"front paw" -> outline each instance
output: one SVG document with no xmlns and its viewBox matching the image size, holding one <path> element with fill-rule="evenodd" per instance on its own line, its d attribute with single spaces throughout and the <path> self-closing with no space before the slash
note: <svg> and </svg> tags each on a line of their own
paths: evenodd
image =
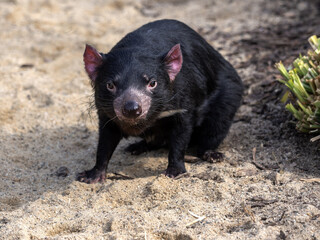
<svg viewBox="0 0 320 240">
<path fill-rule="evenodd" d="M 185 173 L 186 173 L 186 172 L 185 168 L 169 167 L 168 167 L 165 173 L 165 177 L 166 176 L 170 178 L 175 178 L 179 175 Z"/>
<path fill-rule="evenodd" d="M 91 184 L 99 182 L 104 182 L 106 177 L 106 171 L 104 170 L 99 170 L 95 168 L 93 168 L 93 169 L 79 173 L 77 176 L 77 181 L 83 182 L 89 184 Z"/>
</svg>

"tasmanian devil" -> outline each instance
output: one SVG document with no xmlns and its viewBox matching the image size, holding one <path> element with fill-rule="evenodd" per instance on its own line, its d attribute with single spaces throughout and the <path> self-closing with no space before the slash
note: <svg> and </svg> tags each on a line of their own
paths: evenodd
<svg viewBox="0 0 320 240">
<path fill-rule="evenodd" d="M 78 180 L 87 183 L 93 183 L 104 180 L 108 163 L 117 145 L 123 137 L 137 136 L 143 139 L 139 142 L 131 145 L 126 149 L 133 154 L 139 154 L 145 151 L 167 146 L 169 148 L 168 165 L 165 175 L 173 178 L 186 171 L 184 162 L 185 152 L 188 146 L 192 145 L 196 147 L 198 156 L 202 158 L 215 157 L 215 150 L 227 134 L 241 101 L 243 88 L 241 80 L 233 67 L 196 32 L 183 23 L 175 20 L 159 20 L 145 25 L 127 35 L 106 54 L 100 53 L 90 45 L 86 45 L 84 56 L 85 70 L 90 78 L 94 90 L 95 102 L 99 120 L 99 139 L 95 166 L 90 170 L 78 174 Z"/>
</svg>

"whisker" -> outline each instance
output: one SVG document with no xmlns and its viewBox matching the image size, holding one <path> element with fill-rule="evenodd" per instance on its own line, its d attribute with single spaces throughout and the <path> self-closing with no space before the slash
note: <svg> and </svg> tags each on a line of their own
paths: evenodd
<svg viewBox="0 0 320 240">
<path fill-rule="evenodd" d="M 118 117 L 116 116 L 112 118 L 107 121 L 102 128 L 103 130 L 104 126 L 105 128 L 107 124 L 111 121 L 112 121 Z"/>
</svg>

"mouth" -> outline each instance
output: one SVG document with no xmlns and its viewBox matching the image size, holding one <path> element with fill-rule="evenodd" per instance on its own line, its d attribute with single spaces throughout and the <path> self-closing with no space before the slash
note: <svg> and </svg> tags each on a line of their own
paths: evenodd
<svg viewBox="0 0 320 240">
<path fill-rule="evenodd" d="M 144 132 L 147 127 L 146 124 L 144 124 L 140 122 L 129 122 L 119 121 L 119 125 L 123 132 L 129 135 L 133 136 L 137 136 Z"/>
<path fill-rule="evenodd" d="M 154 118 L 146 118 L 146 113 L 141 114 L 139 117 L 132 119 L 134 118 L 127 118 L 125 117 L 121 114 L 117 115 L 117 121 L 116 121 L 123 132 L 129 134 L 127 135 L 137 136 L 144 132 L 155 120 L 164 118 L 172 116 L 179 113 L 184 113 L 188 111 L 185 109 L 177 109 L 175 110 L 170 110 L 161 112 L 159 115 Z"/>
<path fill-rule="evenodd" d="M 124 115 L 116 114 L 117 118 L 119 122 L 119 123 L 124 124 L 130 126 L 136 126 L 141 125 L 146 123 L 146 119 L 145 116 L 141 115 L 139 117 L 135 118 L 129 118 L 122 116 Z"/>
<path fill-rule="evenodd" d="M 147 120 L 143 118 L 139 118 L 133 119 L 116 116 L 118 117 L 114 120 L 115 122 L 120 128 L 123 132 L 131 136 L 137 136 L 144 132 L 148 127 L 149 125 Z"/>
</svg>

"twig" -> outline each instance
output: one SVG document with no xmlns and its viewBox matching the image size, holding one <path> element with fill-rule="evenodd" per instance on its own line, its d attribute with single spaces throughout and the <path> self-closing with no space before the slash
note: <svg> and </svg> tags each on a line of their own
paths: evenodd
<svg viewBox="0 0 320 240">
<path fill-rule="evenodd" d="M 275 199 L 273 200 L 267 200 L 261 199 L 263 200 L 259 200 L 258 202 L 251 204 L 251 208 L 260 207 L 264 207 L 264 206 L 272 204 L 277 202 L 279 201 Z M 254 200 L 252 199 L 252 201 L 256 201 Z"/>
<path fill-rule="evenodd" d="M 256 166 L 256 168 L 258 168 L 260 170 L 266 170 L 266 168 L 262 165 L 256 162 L 252 161 L 252 164 Z"/>
<path fill-rule="evenodd" d="M 300 179 L 301 181 L 310 182 L 319 182 L 320 184 L 320 178 L 312 178 L 310 179 Z"/>
<path fill-rule="evenodd" d="M 195 163 L 201 160 L 200 158 L 193 156 L 189 155 L 185 155 L 185 162 L 190 163 Z"/>
<path fill-rule="evenodd" d="M 253 160 L 251 163 L 257 167 L 255 168 L 258 168 L 260 170 L 266 170 L 266 168 L 260 164 L 256 162 L 256 148 L 255 146 L 252 150 L 252 154 Z"/>
<path fill-rule="evenodd" d="M 242 206 L 245 213 L 250 216 L 250 217 L 253 222 L 256 222 L 255 217 L 252 211 L 251 210 L 250 206 L 245 205 L 245 203 L 243 203 Z"/>
<path fill-rule="evenodd" d="M 197 219 L 187 224 L 186 223 L 186 227 L 188 227 L 192 225 L 205 219 L 207 217 L 205 216 L 199 216 L 195 214 L 190 211 L 188 211 L 190 215 L 191 214 L 193 217 L 197 218 Z"/>
<path fill-rule="evenodd" d="M 256 148 L 255 146 L 252 150 L 253 160 L 253 162 L 256 162 Z"/>
<path fill-rule="evenodd" d="M 281 216 L 278 221 L 279 222 L 284 218 L 286 211 L 283 211 L 282 215 Z"/>
<path fill-rule="evenodd" d="M 202 216 L 197 215 L 190 211 L 188 211 L 190 215 L 191 214 L 193 217 L 197 218 L 200 218 Z"/>
<path fill-rule="evenodd" d="M 317 136 L 310 139 L 311 142 L 314 142 L 320 139 L 320 135 Z"/>
<path fill-rule="evenodd" d="M 182 178 L 188 177 L 191 175 L 187 172 L 185 173 L 183 173 L 175 177 L 174 180 L 176 180 Z"/>
<path fill-rule="evenodd" d="M 118 173 L 114 172 L 113 174 L 116 176 L 112 177 L 109 177 L 109 179 L 119 179 L 119 176 L 120 177 L 125 180 L 131 180 L 135 178 L 131 177 Z M 116 177 L 117 175 L 118 177 Z"/>
</svg>

